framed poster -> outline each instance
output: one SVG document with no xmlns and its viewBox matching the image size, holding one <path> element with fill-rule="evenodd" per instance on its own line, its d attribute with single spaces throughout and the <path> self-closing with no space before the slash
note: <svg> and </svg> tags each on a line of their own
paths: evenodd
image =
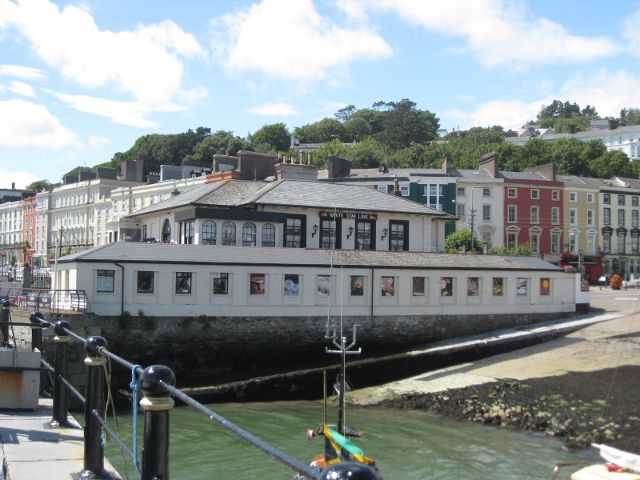
<svg viewBox="0 0 640 480">
<path fill-rule="evenodd" d="M 519 296 L 526 296 L 528 293 L 528 279 L 526 278 L 517 278 L 516 289 L 516 295 Z"/>
<path fill-rule="evenodd" d="M 265 274 L 257 273 L 251 273 L 249 279 L 250 295 L 264 295 L 266 288 L 266 278 Z"/>
<path fill-rule="evenodd" d="M 503 296 L 504 294 L 504 278 L 502 277 L 493 277 L 492 284 L 492 292 L 493 296 Z"/>
<path fill-rule="evenodd" d="M 468 277 L 467 280 L 467 295 L 470 296 L 479 296 L 479 277 Z"/>
<path fill-rule="evenodd" d="M 540 281 L 540 295 L 544 296 L 548 296 L 550 293 L 550 279 L 548 278 L 541 278 Z"/>
<path fill-rule="evenodd" d="M 441 277 L 440 280 L 440 295 L 443 296 L 452 296 L 453 294 L 453 278 L 451 277 Z"/>
<path fill-rule="evenodd" d="M 351 276 L 350 289 L 351 296 L 364 296 L 364 276 L 356 275 L 358 276 Z"/>
<path fill-rule="evenodd" d="M 329 297 L 331 292 L 330 285 L 330 275 L 317 275 L 317 292 L 318 296 L 325 297 Z"/>
<path fill-rule="evenodd" d="M 395 277 L 391 276 L 382 276 L 381 279 L 381 296 L 395 296 Z"/>
<path fill-rule="evenodd" d="M 299 295 L 299 274 L 284 274 L 284 281 L 283 290 L 284 296 L 294 297 Z"/>
<path fill-rule="evenodd" d="M 413 290 L 413 296 L 425 296 L 425 277 L 414 277 L 412 278 Z"/>
</svg>

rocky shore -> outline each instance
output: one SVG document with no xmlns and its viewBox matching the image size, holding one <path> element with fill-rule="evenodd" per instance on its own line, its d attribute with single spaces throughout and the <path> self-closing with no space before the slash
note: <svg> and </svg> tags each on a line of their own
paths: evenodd
<svg viewBox="0 0 640 480">
<path fill-rule="evenodd" d="M 379 408 L 392 408 L 425 410 L 459 419 L 507 428 L 538 432 L 563 439 L 567 448 L 574 449 L 588 448 L 591 443 L 604 443 L 631 452 L 640 452 L 640 411 L 637 406 L 640 395 L 640 366 L 633 365 L 586 372 L 573 372 L 562 375 L 522 380 L 502 380 L 462 388 L 430 393 L 408 393 L 392 399 L 386 399 L 372 406 Z"/>
</svg>

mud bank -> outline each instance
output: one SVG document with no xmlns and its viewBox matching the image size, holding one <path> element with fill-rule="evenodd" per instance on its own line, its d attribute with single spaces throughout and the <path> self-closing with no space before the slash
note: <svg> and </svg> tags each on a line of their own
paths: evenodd
<svg viewBox="0 0 640 480">
<path fill-rule="evenodd" d="M 640 366 L 624 366 L 600 371 L 569 373 L 564 375 L 524 380 L 503 380 L 470 387 L 434 393 L 406 394 L 398 398 L 385 400 L 375 405 L 376 408 L 391 408 L 425 410 L 455 418 L 506 428 L 545 433 L 562 439 L 568 449 L 580 449 L 588 447 L 592 442 L 608 444 L 627 451 L 640 452 L 640 411 L 637 406 L 640 395 Z"/>
</svg>

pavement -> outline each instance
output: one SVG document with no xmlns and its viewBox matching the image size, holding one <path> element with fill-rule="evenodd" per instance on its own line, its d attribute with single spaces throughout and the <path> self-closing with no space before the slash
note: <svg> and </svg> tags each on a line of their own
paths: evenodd
<svg viewBox="0 0 640 480">
<path fill-rule="evenodd" d="M 29 480 L 42 478 L 59 479 L 79 479 L 78 473 L 84 469 L 83 429 L 70 417 L 71 422 L 78 428 L 48 428 L 47 423 L 52 419 L 52 400 L 41 398 L 37 410 L 0 410 L 0 458 L 3 464 L 0 473 L 0 480 Z M 105 458 L 105 470 L 114 478 L 120 478 Z"/>
<path fill-rule="evenodd" d="M 349 393 L 347 401 L 353 404 L 365 405 L 411 393 L 431 393 L 508 379 L 524 380 L 565 374 L 569 372 L 587 372 L 627 365 L 640 365 L 640 295 L 640 290 L 635 289 L 623 290 L 599 289 L 591 290 L 590 305 L 599 310 L 573 318 L 567 322 L 558 323 L 540 328 L 548 331 L 582 323 L 582 328 L 567 335 L 544 343 L 471 362 L 433 371 L 383 385 L 355 390 Z"/>
</svg>

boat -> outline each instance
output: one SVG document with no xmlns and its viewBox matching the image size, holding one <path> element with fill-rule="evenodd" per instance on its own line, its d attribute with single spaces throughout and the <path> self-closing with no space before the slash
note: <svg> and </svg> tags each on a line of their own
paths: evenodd
<svg viewBox="0 0 640 480">
<path fill-rule="evenodd" d="M 345 395 L 347 390 L 346 373 L 346 355 L 361 353 L 361 349 L 353 350 L 356 344 L 356 330 L 358 325 L 354 325 L 352 341 L 348 346 L 346 337 L 342 335 L 342 325 L 340 325 L 340 335 L 337 334 L 337 328 L 328 326 L 328 339 L 336 349 L 326 348 L 327 353 L 341 355 L 341 370 L 338 376 L 335 389 L 337 393 L 338 409 L 337 425 L 329 424 L 327 418 L 327 376 L 325 371 L 323 377 L 324 416 L 322 424 L 315 428 L 307 430 L 307 440 L 311 441 L 318 436 L 324 437 L 324 451 L 314 457 L 309 465 L 316 471 L 322 474 L 321 479 L 384 480 L 378 468 L 374 459 L 365 455 L 364 451 L 349 438 L 362 436 L 362 431 L 346 426 L 345 417 Z M 306 476 L 298 474 L 293 480 L 310 480 Z"/>
<path fill-rule="evenodd" d="M 599 444 L 592 444 L 592 446 L 598 449 L 601 457 L 607 462 L 597 464 L 585 465 L 570 476 L 570 480 L 640 480 L 640 455 L 635 454 L 620 450 L 610 446 Z M 566 463 L 556 465 L 553 470 L 552 476 L 552 480 L 556 479 L 561 468 L 569 466 L 573 466 L 578 465 L 575 463 Z"/>
</svg>

